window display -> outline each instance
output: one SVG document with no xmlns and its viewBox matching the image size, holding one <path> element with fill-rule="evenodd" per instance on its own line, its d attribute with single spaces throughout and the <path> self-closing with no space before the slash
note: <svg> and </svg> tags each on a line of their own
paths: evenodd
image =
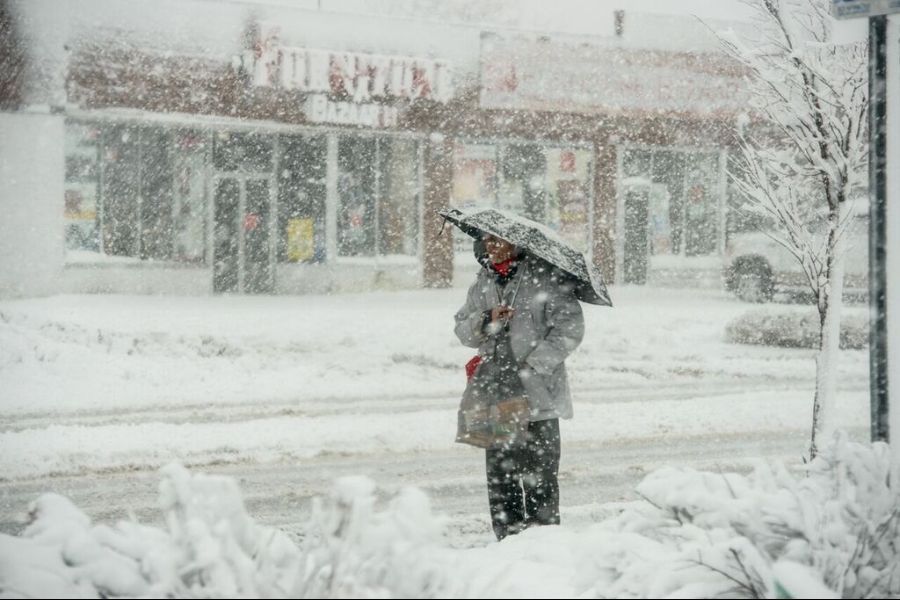
<svg viewBox="0 0 900 600">
<path fill-rule="evenodd" d="M 70 261 L 98 260 L 103 255 L 149 260 L 174 260 L 182 262 L 203 262 L 205 255 L 206 136 L 196 130 L 173 131 L 163 128 L 117 123 L 94 124 L 71 121 L 66 123 L 66 185 L 65 200 L 66 240 Z"/>
<path fill-rule="evenodd" d="M 380 186 L 378 220 L 378 254 L 384 256 L 393 255 L 416 256 L 418 252 L 419 230 L 419 170 L 418 143 L 413 140 L 397 138 L 385 138 L 379 141 L 379 160 Z"/>
<path fill-rule="evenodd" d="M 86 251 L 96 253 L 100 251 L 99 172 L 100 128 L 94 125 L 82 124 L 71 124 L 66 128 L 65 139 L 65 186 L 64 211 L 66 248 L 71 251 Z"/>
<path fill-rule="evenodd" d="M 573 148 L 549 148 L 547 152 L 547 210 L 546 223 L 556 230 L 560 236 L 576 248 L 586 252 L 589 250 L 591 209 L 591 196 L 593 172 L 593 155 L 590 150 Z"/>
<path fill-rule="evenodd" d="M 374 137 L 342 135 L 338 141 L 338 251 L 340 256 L 416 256 L 418 252 L 420 191 L 418 149 L 418 141 L 384 136 Z"/>
<path fill-rule="evenodd" d="M 102 170 L 102 249 L 104 254 L 117 256 L 140 257 L 140 252 L 140 174 L 141 170 L 140 141 L 140 130 L 137 126 L 115 124 L 104 128 L 101 166 Z"/>
<path fill-rule="evenodd" d="M 261 265 L 270 251 L 278 263 L 314 263 L 327 261 L 328 235 L 326 220 L 330 201 L 337 217 L 336 245 L 339 257 L 418 256 L 422 186 L 420 141 L 409 138 L 326 133 L 270 134 L 158 127 L 121 122 L 83 123 L 72 120 L 66 124 L 66 237 L 71 261 L 97 261 L 104 255 L 150 260 L 207 264 L 209 224 L 228 212 L 222 180 L 234 178 L 238 187 L 236 211 L 242 206 L 247 210 L 242 227 L 252 230 L 256 246 L 243 248 Z M 252 186 L 265 179 L 268 192 L 257 194 L 275 204 L 253 205 Z M 329 172 L 328 141 L 331 136 L 337 140 L 337 161 Z M 328 172 L 336 176 L 335 197 L 328 198 Z M 236 235 L 233 230 L 219 226 L 219 237 Z M 261 272 L 267 286 L 271 282 L 267 271 Z M 214 253 L 226 241 L 213 242 Z"/>
<path fill-rule="evenodd" d="M 203 132 L 194 130 L 176 131 L 174 149 L 173 230 L 174 259 L 181 262 L 203 262 L 206 254 L 205 235 L 206 228 L 205 195 L 206 175 L 205 170 L 210 137 Z"/>
<path fill-rule="evenodd" d="M 278 180 L 278 225 L 277 254 L 279 262 L 323 262 L 326 258 L 326 231 L 325 227 L 326 199 L 326 151 L 327 142 L 325 136 L 282 135 L 279 141 L 280 152 Z"/>
<path fill-rule="evenodd" d="M 376 139 L 371 137 L 341 136 L 338 143 L 338 251 L 341 256 L 371 256 L 375 255 L 376 191 Z"/>
<path fill-rule="evenodd" d="M 508 142 L 494 145 L 460 143 L 455 146 L 452 202 L 454 206 L 485 205 L 506 209 L 546 224 L 576 248 L 586 252 L 589 248 L 593 153 L 587 149 L 574 147 Z M 456 252 L 470 252 L 469 242 L 458 234 L 454 233 Z"/>
<path fill-rule="evenodd" d="M 652 255 L 708 256 L 717 253 L 720 232 L 719 219 L 721 212 L 719 182 L 719 152 L 660 149 L 626 149 L 623 154 L 621 187 L 625 196 L 640 188 L 647 204 L 647 251 Z"/>
</svg>

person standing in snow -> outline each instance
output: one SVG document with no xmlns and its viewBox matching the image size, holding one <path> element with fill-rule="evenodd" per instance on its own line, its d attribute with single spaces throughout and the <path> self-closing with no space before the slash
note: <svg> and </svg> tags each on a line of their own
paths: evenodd
<svg viewBox="0 0 900 600">
<path fill-rule="evenodd" d="M 533 525 L 560 524 L 558 475 L 560 456 L 560 438 L 559 419 L 572 418 L 572 403 L 564 361 L 579 345 L 585 333 L 581 307 L 573 292 L 572 280 L 561 270 L 494 235 L 486 234 L 475 242 L 476 256 L 483 267 L 468 291 L 466 302 L 455 316 L 455 334 L 465 346 L 478 348 L 480 357 L 496 357 L 509 363 L 527 399 L 529 412 L 527 434 L 523 443 L 510 446 L 493 446 L 486 449 L 486 470 L 489 505 L 493 529 L 498 541 Z"/>
</svg>

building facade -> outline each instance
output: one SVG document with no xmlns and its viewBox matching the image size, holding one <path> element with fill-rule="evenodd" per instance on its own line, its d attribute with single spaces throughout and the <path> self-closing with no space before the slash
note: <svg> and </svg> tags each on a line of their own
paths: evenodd
<svg viewBox="0 0 900 600">
<path fill-rule="evenodd" d="M 718 273 L 728 220 L 725 166 L 737 118 L 745 111 L 740 70 L 715 53 L 631 47 L 625 40 L 477 31 L 471 28 L 428 26 L 404 37 L 397 28 L 422 28 L 420 23 L 382 18 L 374 27 L 362 17 L 282 9 L 261 15 L 238 6 L 202 53 L 190 44 L 157 43 L 130 30 L 91 21 L 69 33 L 64 58 L 55 63 L 63 89 L 52 92 L 49 115 L 63 121 L 62 219 L 65 251 L 60 260 L 60 292 L 297 293 L 450 285 L 455 275 L 474 268 L 468 239 L 443 227 L 436 211 L 448 205 L 488 204 L 507 208 L 545 223 L 592 257 L 610 281 L 635 284 L 678 279 L 691 272 Z M 194 41 L 211 35 L 198 23 L 187 34 Z"/>
</svg>

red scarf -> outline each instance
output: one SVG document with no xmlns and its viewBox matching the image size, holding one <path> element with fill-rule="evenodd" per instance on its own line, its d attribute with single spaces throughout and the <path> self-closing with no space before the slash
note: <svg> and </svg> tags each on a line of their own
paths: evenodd
<svg viewBox="0 0 900 600">
<path fill-rule="evenodd" d="M 506 260 L 499 263 L 492 263 L 494 270 L 502 276 L 507 276 L 515 260 L 514 257 Z"/>
<path fill-rule="evenodd" d="M 468 380 L 472 379 L 478 366 L 482 362 L 482 358 L 480 355 L 476 355 L 466 363 L 465 368 L 467 379 Z"/>
</svg>

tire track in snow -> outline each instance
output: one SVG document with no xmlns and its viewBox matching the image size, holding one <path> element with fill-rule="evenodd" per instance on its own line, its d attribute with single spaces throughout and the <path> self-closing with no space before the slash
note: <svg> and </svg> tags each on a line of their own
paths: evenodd
<svg viewBox="0 0 900 600">
<path fill-rule="evenodd" d="M 223 422 L 230 423 L 283 416 L 321 417 L 346 413 L 349 408 L 362 409 L 365 413 L 382 414 L 395 412 L 403 413 L 440 408 L 454 408 L 459 398 L 453 393 L 432 394 L 301 399 L 293 401 L 275 400 L 249 400 L 241 403 L 212 405 L 208 403 L 168 405 L 154 405 L 121 409 L 60 412 L 40 412 L 0 415 L 0 433 L 60 426 L 100 426 L 127 423 L 206 423 Z M 735 393 L 750 388 L 754 393 L 809 389 L 812 394 L 812 383 L 806 380 L 786 379 L 773 382 L 771 378 L 738 378 L 669 383 L 663 386 L 656 383 L 641 386 L 593 387 L 580 387 L 573 390 L 576 405 L 630 402 L 653 400 L 683 400 Z M 841 390 L 857 390 L 856 386 Z"/>
<path fill-rule="evenodd" d="M 461 446 L 450 451 L 394 453 L 335 454 L 288 462 L 209 465 L 192 470 L 232 477 L 238 481 L 248 513 L 260 524 L 277 527 L 296 537 L 300 536 L 314 497 L 326 495 L 336 477 L 365 474 L 376 482 L 380 501 L 386 501 L 408 484 L 421 488 L 430 496 L 434 511 L 447 517 L 447 542 L 454 546 L 472 546 L 491 542 L 484 477 L 483 452 Z M 664 465 L 695 468 L 713 471 L 747 473 L 757 459 L 781 461 L 798 468 L 806 451 L 808 432 L 803 430 L 746 432 L 738 435 L 665 436 L 570 443 L 564 441 L 560 475 L 563 526 L 583 527 L 616 513 L 623 503 L 640 500 L 633 488 L 649 472 Z M 25 527 L 28 504 L 45 491 L 66 495 L 98 524 L 134 518 L 143 523 L 161 527 L 164 522 L 157 506 L 159 477 L 155 470 L 95 473 L 0 482 L 0 532 L 18 535 Z M 868 432 L 854 429 L 850 435 L 864 441 Z"/>
</svg>

